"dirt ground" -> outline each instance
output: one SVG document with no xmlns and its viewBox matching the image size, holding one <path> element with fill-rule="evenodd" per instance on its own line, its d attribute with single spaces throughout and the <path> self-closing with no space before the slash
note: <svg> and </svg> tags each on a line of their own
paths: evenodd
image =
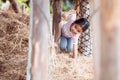
<svg viewBox="0 0 120 80">
<path fill-rule="evenodd" d="M 28 16 L 24 14 L 16 14 L 9 11 L 0 11 L 0 80 L 26 80 L 26 72 L 27 60 L 28 44 L 29 26 L 29 16 Z M 50 56 L 49 69 L 49 80 L 93 80 L 94 77 L 93 72 L 94 74 L 93 63 L 93 57 L 91 56 L 87 57 L 87 56 L 80 55 L 76 60 L 72 58 L 70 58 L 68 53 L 62 53 L 60 54 L 55 54 L 53 58 L 53 56 Z"/>
<path fill-rule="evenodd" d="M 29 26 L 28 28 L 29 22 L 29 16 L 28 16 L 24 14 L 16 14 L 12 12 L 8 11 L 0 11 L 0 80 L 25 80 L 26 71 L 27 61 L 28 44 L 28 38 Z"/>
</svg>

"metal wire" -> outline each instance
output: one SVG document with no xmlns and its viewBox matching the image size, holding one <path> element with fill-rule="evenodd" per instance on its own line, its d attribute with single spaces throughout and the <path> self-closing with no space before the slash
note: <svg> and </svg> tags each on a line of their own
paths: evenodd
<svg viewBox="0 0 120 80">
<path fill-rule="evenodd" d="M 88 55 L 92 54 L 92 46 L 90 32 L 90 28 L 88 29 L 83 33 L 81 34 L 79 38 L 78 45 L 79 49 L 78 47 L 80 53 L 85 54 L 83 55 L 90 56 Z M 90 5 L 88 0 L 81 0 L 80 4 L 80 8 L 81 10 L 80 11 L 81 17 L 87 18 L 89 21 L 90 13 Z"/>
</svg>

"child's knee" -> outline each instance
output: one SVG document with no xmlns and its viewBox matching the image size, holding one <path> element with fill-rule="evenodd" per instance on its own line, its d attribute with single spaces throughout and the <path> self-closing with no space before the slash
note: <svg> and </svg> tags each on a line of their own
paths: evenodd
<svg viewBox="0 0 120 80">
<path fill-rule="evenodd" d="M 60 45 L 60 49 L 62 50 L 66 50 L 66 46 L 64 45 Z"/>
<path fill-rule="evenodd" d="M 69 47 L 67 48 L 68 52 L 73 52 L 73 48 L 71 47 Z"/>
</svg>

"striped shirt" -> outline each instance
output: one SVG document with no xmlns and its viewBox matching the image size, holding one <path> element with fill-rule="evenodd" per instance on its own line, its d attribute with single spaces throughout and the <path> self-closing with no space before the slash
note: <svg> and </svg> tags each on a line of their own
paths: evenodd
<svg viewBox="0 0 120 80">
<path fill-rule="evenodd" d="M 68 22 L 67 22 L 63 25 L 62 26 L 62 36 L 66 37 L 67 38 L 72 38 L 73 40 L 73 44 L 77 44 L 78 43 L 78 39 L 80 35 L 81 34 L 76 34 L 76 35 L 72 33 L 71 34 L 70 28 L 71 24 L 76 20 L 76 14 L 70 14 L 68 17 Z"/>
</svg>

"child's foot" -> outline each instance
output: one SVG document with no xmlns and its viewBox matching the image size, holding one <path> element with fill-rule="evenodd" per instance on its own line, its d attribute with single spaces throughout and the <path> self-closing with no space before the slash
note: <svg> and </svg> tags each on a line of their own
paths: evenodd
<svg viewBox="0 0 120 80">
<path fill-rule="evenodd" d="M 60 50 L 60 53 L 66 53 L 66 50 Z"/>
<path fill-rule="evenodd" d="M 72 53 L 70 53 L 70 57 L 73 58 L 77 58 L 77 55 L 75 55 Z"/>
</svg>

